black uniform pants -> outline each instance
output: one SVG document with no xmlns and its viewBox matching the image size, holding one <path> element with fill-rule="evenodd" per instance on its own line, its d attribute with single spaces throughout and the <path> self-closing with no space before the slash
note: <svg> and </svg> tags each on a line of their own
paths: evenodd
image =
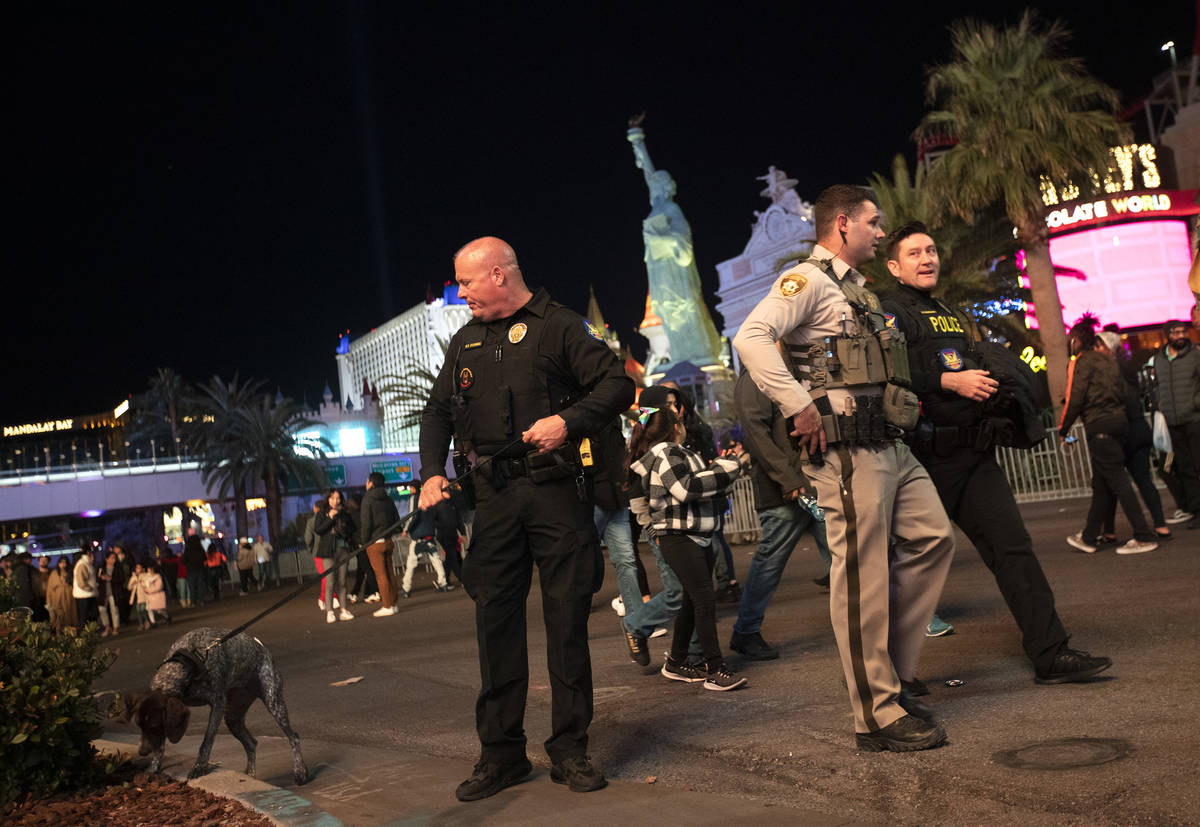
<svg viewBox="0 0 1200 827">
<path fill-rule="evenodd" d="M 1053 592 L 1035 555 L 1030 538 L 1008 483 L 990 451 L 980 453 L 969 449 L 959 449 L 954 456 L 942 458 L 924 450 L 914 452 L 930 475 L 948 515 L 966 534 L 991 572 L 1021 632 L 1023 648 L 1039 674 L 1048 673 L 1056 656 L 1068 639 L 1055 609 Z"/>
<path fill-rule="evenodd" d="M 1200 514 L 1200 420 L 1182 425 L 1170 426 L 1169 430 L 1175 457 L 1175 475 L 1179 481 L 1183 496 L 1183 500 L 1175 496 L 1180 509 L 1195 514 Z"/>
<path fill-rule="evenodd" d="M 524 756 L 526 741 L 523 722 L 529 678 L 525 603 L 531 586 L 533 563 L 537 564 L 547 645 L 547 660 L 551 691 L 551 735 L 544 745 L 552 762 L 586 754 L 587 730 L 593 716 L 593 690 L 587 624 L 592 596 L 603 574 L 599 544 L 594 527 L 592 506 L 579 500 L 573 478 L 533 484 L 526 476 L 498 482 L 484 472 L 476 476 L 477 506 L 470 549 L 462 568 L 462 584 L 474 601 L 482 687 L 476 705 L 476 723 L 483 758 L 507 764 Z"/>
</svg>

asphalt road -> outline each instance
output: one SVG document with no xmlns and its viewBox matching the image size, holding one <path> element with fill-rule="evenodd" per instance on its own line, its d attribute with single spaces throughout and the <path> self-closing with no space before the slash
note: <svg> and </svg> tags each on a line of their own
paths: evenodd
<svg viewBox="0 0 1200 827">
<path fill-rule="evenodd" d="M 716 694 L 657 675 L 666 639 L 651 640 L 654 665 L 644 670 L 629 662 L 609 601 L 616 593 L 611 569 L 595 602 L 590 630 L 597 702 L 590 752 L 610 777 L 635 782 L 654 776 L 660 789 L 691 790 L 822 814 L 850 822 L 1075 824 L 1200 823 L 1200 730 L 1189 712 L 1200 675 L 1200 532 L 1181 532 L 1153 553 L 1121 558 L 1110 551 L 1084 556 L 1063 541 L 1081 525 L 1087 501 L 1075 500 L 1022 508 L 1074 647 L 1113 657 L 1115 667 L 1093 683 L 1052 687 L 1035 686 L 1013 622 L 989 573 L 962 535 L 940 611 L 958 629 L 954 635 L 927 641 L 920 672 L 951 741 L 938 750 L 903 755 L 858 753 L 829 622 L 827 600 L 811 582 L 820 566 L 812 541 L 805 539 L 793 555 L 764 625 L 764 636 L 783 651 L 779 661 L 732 664 L 750 679 L 748 689 Z M 270 647 L 283 675 L 293 724 L 303 737 L 473 763 L 479 753 L 472 720 L 478 682 L 472 601 L 461 591 L 434 593 L 430 577 L 419 571 L 413 593 L 396 617 L 374 620 L 365 606 L 351 607 L 358 619 L 327 626 L 310 591 L 255 626 L 252 632 Z M 126 690 L 144 687 L 173 639 L 195 625 L 234 627 L 284 594 L 278 590 L 246 598 L 228 597 L 212 608 L 176 611 L 174 626 L 124 634 L 109 643 L 120 655 L 96 689 Z M 549 733 L 549 696 L 537 584 L 529 598 L 531 683 L 526 726 L 534 765 L 549 766 L 540 745 Z M 254 706 L 247 721 L 255 735 L 279 734 L 261 705 Z M 718 620 L 722 642 L 727 642 L 737 607 L 723 606 Z M 736 547 L 738 574 L 745 575 L 753 546 Z M 206 715 L 194 715 L 189 734 L 201 733 Z M 362 681 L 342 688 L 328 684 L 358 675 Z M 646 823 L 661 821 L 669 814 L 646 810 Z M 461 778 L 447 778 L 447 796 Z M 685 820 L 704 822 L 700 812 Z"/>
</svg>

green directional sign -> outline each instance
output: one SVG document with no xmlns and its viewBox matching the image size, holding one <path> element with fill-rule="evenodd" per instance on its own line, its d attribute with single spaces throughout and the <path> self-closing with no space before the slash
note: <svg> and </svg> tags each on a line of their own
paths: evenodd
<svg viewBox="0 0 1200 827">
<path fill-rule="evenodd" d="M 330 464 L 325 466 L 326 472 L 330 480 L 331 486 L 340 488 L 346 486 L 346 472 L 344 464 Z"/>
<path fill-rule="evenodd" d="M 399 458 L 395 460 L 372 462 L 370 467 L 371 473 L 378 472 L 384 475 L 385 483 L 392 485 L 411 482 L 413 478 L 411 459 Z"/>
</svg>

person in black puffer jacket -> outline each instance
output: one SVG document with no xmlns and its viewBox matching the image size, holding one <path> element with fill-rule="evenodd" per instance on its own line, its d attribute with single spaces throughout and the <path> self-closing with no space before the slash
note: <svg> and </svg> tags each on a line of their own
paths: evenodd
<svg viewBox="0 0 1200 827">
<path fill-rule="evenodd" d="M 1068 538 L 1068 544 L 1087 553 L 1095 553 L 1100 541 L 1103 520 L 1115 502 L 1119 502 L 1133 529 L 1135 538 L 1117 550 L 1122 554 L 1142 553 L 1157 548 L 1155 532 L 1150 528 L 1126 471 L 1123 446 L 1128 430 L 1123 384 L 1115 362 L 1095 350 L 1096 337 L 1093 320 L 1085 319 L 1070 329 L 1069 341 L 1074 358 L 1069 368 L 1067 399 L 1059 425 L 1059 435 L 1065 442 L 1076 419 L 1081 417 L 1087 429 L 1087 442 L 1092 464 L 1092 499 L 1083 531 Z"/>
</svg>

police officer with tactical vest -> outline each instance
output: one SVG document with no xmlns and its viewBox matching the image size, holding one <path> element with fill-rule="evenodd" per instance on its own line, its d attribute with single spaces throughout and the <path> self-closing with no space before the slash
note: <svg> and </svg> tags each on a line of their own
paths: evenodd
<svg viewBox="0 0 1200 827">
<path fill-rule="evenodd" d="M 863 286 L 865 279 L 855 268 L 872 257 L 883 234 L 879 208 L 869 189 L 842 185 L 824 190 L 814 206 L 817 241 L 810 258 L 783 272 L 742 325 L 734 341 L 741 360 L 760 389 L 780 407 L 809 456 L 802 469 L 813 483 L 826 516 L 827 539 L 832 553 L 830 613 L 855 720 L 857 745 L 864 750 L 912 751 L 939 746 L 947 737 L 929 707 L 911 695 L 917 661 L 952 558 L 954 545 L 951 526 L 928 475 L 898 436 L 915 425 L 917 403 L 910 391 L 903 335 L 885 325 L 878 299 Z M 894 552 L 888 552 L 891 535 L 898 539 Z"/>
<path fill-rule="evenodd" d="M 976 342 L 968 319 L 931 295 L 939 280 L 940 264 L 936 244 L 924 225 L 914 221 L 895 230 L 886 240 L 887 267 L 900 285 L 882 301 L 887 325 L 903 332 L 907 342 L 912 385 L 922 404 L 922 417 L 910 440 L 914 453 L 928 471 L 949 516 L 964 531 L 993 575 L 1021 633 L 1024 650 L 1034 666 L 1036 683 L 1056 684 L 1085 680 L 1112 666 L 1110 660 L 1069 649 L 1068 637 L 1055 610 L 1054 594 L 1039 564 L 1009 484 L 994 457 L 996 444 L 1029 447 L 1045 435 L 1025 389 L 1019 382 L 1017 359 L 999 346 Z"/>
<path fill-rule="evenodd" d="M 608 782 L 587 758 L 587 731 L 594 707 L 587 624 L 591 598 L 604 576 L 580 441 L 612 421 L 633 402 L 634 385 L 592 324 L 551 299 L 544 289 L 528 289 L 511 246 L 497 238 L 484 236 L 465 245 L 453 258 L 459 293 L 474 317 L 454 335 L 423 413 L 420 438 L 422 488 L 419 507 L 426 510 L 449 498 L 445 470 L 451 437 L 475 453 L 476 471 L 471 475 L 477 506 L 471 543 L 462 571 L 462 585 L 474 600 L 482 686 L 475 708 L 481 755 L 472 775 L 455 790 L 459 801 L 485 799 L 531 774 L 523 722 L 528 680 L 525 608 L 535 562 L 539 570 L 552 700 L 552 735 L 544 744 L 553 766 L 550 779 L 580 793 L 601 788 Z"/>
</svg>

